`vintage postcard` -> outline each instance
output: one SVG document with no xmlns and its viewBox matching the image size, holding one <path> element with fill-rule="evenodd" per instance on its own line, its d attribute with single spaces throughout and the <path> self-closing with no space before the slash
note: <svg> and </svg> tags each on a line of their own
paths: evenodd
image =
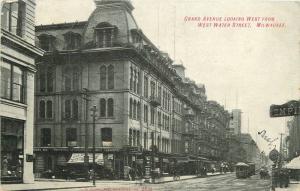
<svg viewBox="0 0 300 191">
<path fill-rule="evenodd" d="M 1 0 L 1 62 L 0 66 L 1 172 L 0 190 L 48 190 L 109 191 L 223 191 L 236 190 L 243 191 L 300 190 L 300 13 L 300 1 L 259 0 L 91 0 Z"/>
</svg>

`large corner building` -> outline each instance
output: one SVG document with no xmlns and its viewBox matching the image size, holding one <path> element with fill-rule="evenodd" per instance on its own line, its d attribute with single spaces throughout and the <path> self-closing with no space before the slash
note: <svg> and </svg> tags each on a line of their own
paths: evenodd
<svg viewBox="0 0 300 191">
<path fill-rule="evenodd" d="M 96 162 L 113 171 L 120 178 L 126 175 L 126 166 L 143 166 L 148 155 L 152 157 L 152 168 L 160 168 L 160 172 L 167 172 L 170 159 L 176 158 L 177 160 L 191 165 L 185 169 L 195 174 L 196 166 L 203 162 L 217 161 L 222 159 L 226 151 L 226 131 L 228 127 L 229 113 L 215 101 L 207 101 L 204 85 L 199 85 L 185 77 L 183 64 L 174 62 L 166 53 L 159 50 L 142 32 L 132 15 L 133 6 L 129 0 L 96 0 L 96 8 L 87 21 L 36 26 L 37 44 L 47 52 L 38 65 L 38 70 L 35 99 L 36 108 L 35 135 L 35 171 L 37 175 L 49 169 L 55 171 L 66 164 L 82 162 L 86 142 L 90 154 L 92 147 L 92 136 L 96 137 Z M 96 106 L 95 134 L 93 134 L 91 111 L 92 106 Z"/>
</svg>

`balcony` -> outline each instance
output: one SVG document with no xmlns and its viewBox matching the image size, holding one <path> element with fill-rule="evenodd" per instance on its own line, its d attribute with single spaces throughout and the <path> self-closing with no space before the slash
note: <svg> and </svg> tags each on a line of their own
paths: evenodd
<svg viewBox="0 0 300 191">
<path fill-rule="evenodd" d="M 156 96 L 150 96 L 150 103 L 153 107 L 157 107 L 157 106 L 161 105 L 161 103 L 160 99 Z"/>
</svg>

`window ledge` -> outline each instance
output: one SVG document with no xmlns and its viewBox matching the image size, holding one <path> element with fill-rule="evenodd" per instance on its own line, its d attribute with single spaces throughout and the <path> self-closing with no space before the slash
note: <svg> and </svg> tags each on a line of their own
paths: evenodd
<svg viewBox="0 0 300 191">
<path fill-rule="evenodd" d="M 22 108 L 24 109 L 27 108 L 27 105 L 22 103 L 6 99 L 2 98 L 0 98 L 0 103 L 3 104 L 12 106 Z"/>
<path fill-rule="evenodd" d="M 100 117 L 97 119 L 112 119 L 113 120 L 117 118 L 113 117 Z"/>
</svg>

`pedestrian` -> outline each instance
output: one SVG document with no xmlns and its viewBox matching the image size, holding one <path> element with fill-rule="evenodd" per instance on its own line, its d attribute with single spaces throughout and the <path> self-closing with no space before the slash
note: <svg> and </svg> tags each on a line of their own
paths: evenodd
<svg viewBox="0 0 300 191">
<path fill-rule="evenodd" d="M 3 176 L 7 176 L 8 174 L 8 163 L 7 156 L 4 156 L 2 161 L 1 170 L 1 175 Z"/>
</svg>

